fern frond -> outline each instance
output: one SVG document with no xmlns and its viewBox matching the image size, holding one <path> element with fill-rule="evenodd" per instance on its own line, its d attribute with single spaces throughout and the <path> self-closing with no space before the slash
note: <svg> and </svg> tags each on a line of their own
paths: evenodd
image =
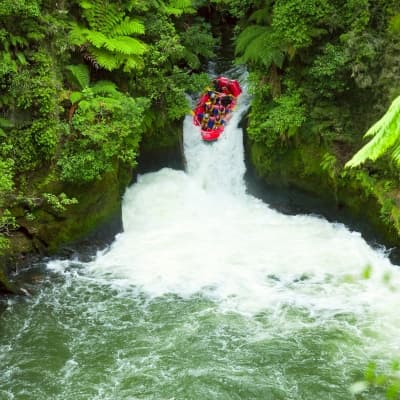
<svg viewBox="0 0 400 400">
<path fill-rule="evenodd" d="M 71 27 L 69 34 L 69 41 L 74 45 L 81 45 L 87 42 L 87 35 L 90 31 L 87 29 L 82 27 L 75 23 L 73 23 L 69 26 Z"/>
<path fill-rule="evenodd" d="M 115 4 L 111 4 L 102 0 L 91 0 L 95 3 L 95 7 L 84 11 L 84 15 L 88 22 L 91 29 L 107 33 L 111 32 L 112 29 L 119 24 L 120 24 L 123 19 L 124 14 L 120 12 Z"/>
<path fill-rule="evenodd" d="M 121 60 L 114 54 L 110 52 L 105 49 L 91 48 L 90 50 L 91 54 L 99 65 L 105 69 L 111 71 L 119 67 L 121 63 Z"/>
<path fill-rule="evenodd" d="M 85 100 L 81 100 L 79 104 L 79 108 L 84 111 L 88 110 L 91 106 L 91 105 L 90 101 Z"/>
<path fill-rule="evenodd" d="M 193 7 L 192 0 L 170 0 L 167 6 L 166 4 L 165 10 L 168 14 L 180 16 L 184 13 L 188 14 L 193 13 L 196 11 Z"/>
<path fill-rule="evenodd" d="M 17 51 L 16 56 L 19 61 L 21 65 L 27 65 L 28 63 L 26 59 L 24 54 L 22 52 L 18 52 Z"/>
<path fill-rule="evenodd" d="M 268 54 L 264 54 L 265 49 L 263 41 L 255 39 L 248 44 L 243 54 L 242 53 L 241 61 L 245 62 L 249 62 L 258 63 L 260 62 L 268 67 L 270 66 L 272 61 L 271 57 L 268 57 Z"/>
<path fill-rule="evenodd" d="M 107 94 L 114 95 L 118 93 L 119 93 L 118 90 L 117 85 L 113 82 L 105 80 L 103 80 L 96 82 L 91 88 L 93 93 L 96 94 Z"/>
<path fill-rule="evenodd" d="M 378 132 L 382 130 L 387 130 L 390 124 L 399 116 L 400 112 L 400 97 L 399 95 L 392 103 L 387 111 L 382 118 L 375 123 L 366 133 L 363 138 L 374 136 Z"/>
<path fill-rule="evenodd" d="M 200 65 L 201 64 L 198 56 L 187 48 L 184 48 L 182 56 L 185 61 L 186 61 L 190 68 L 195 69 L 199 67 Z"/>
<path fill-rule="evenodd" d="M 182 15 L 183 14 L 183 10 L 176 8 L 168 6 L 166 6 L 164 10 L 167 15 L 173 15 L 178 17 Z"/>
<path fill-rule="evenodd" d="M 192 8 L 192 0 L 170 0 L 168 4 L 172 7 L 179 8 L 184 10 L 190 8 Z"/>
<path fill-rule="evenodd" d="M 142 42 L 134 38 L 127 36 L 118 36 L 120 37 L 109 38 L 105 41 L 104 46 L 107 50 L 116 52 L 128 55 L 136 54 L 137 55 L 143 55 L 147 48 L 146 45 Z"/>
<path fill-rule="evenodd" d="M 85 44 L 85 59 L 90 60 L 91 64 L 97 68 L 102 67 L 110 71 L 122 66 L 126 71 L 138 66 L 144 62 L 136 58 L 130 59 L 130 57 L 143 55 L 147 50 L 147 45 L 143 42 L 130 36 L 144 34 L 145 30 L 143 22 L 137 19 L 132 19 L 125 15 L 124 9 L 115 3 L 104 0 L 78 0 L 85 18 L 90 29 L 83 28 L 77 24 L 71 25 L 70 39 L 73 44 L 80 45 Z M 191 4 L 191 0 L 176 0 L 184 5 Z"/>
<path fill-rule="evenodd" d="M 85 10 L 94 8 L 95 6 L 92 2 L 84 0 L 79 2 L 79 6 L 84 9 L 85 9 Z"/>
<path fill-rule="evenodd" d="M 397 144 L 391 155 L 392 158 L 397 165 L 398 166 L 400 166 L 400 143 L 397 143 Z"/>
<path fill-rule="evenodd" d="M 256 39 L 261 37 L 269 32 L 269 28 L 264 26 L 256 25 L 250 25 L 241 32 L 237 38 L 236 43 L 235 54 L 237 55 L 245 52 L 249 44 Z"/>
<path fill-rule="evenodd" d="M 258 25 L 250 25 L 238 37 L 235 51 L 236 55 L 241 54 L 238 60 L 245 63 L 248 62 L 258 63 L 263 65 L 268 69 L 273 63 L 279 67 L 282 66 L 285 56 L 284 52 L 278 48 L 275 44 L 269 27 Z"/>
<path fill-rule="evenodd" d="M 368 159 L 374 161 L 393 148 L 391 156 L 398 163 L 399 157 L 398 147 L 400 144 L 400 96 L 395 99 L 383 117 L 370 128 L 364 136 L 365 137 L 373 137 L 371 141 L 364 146 L 346 163 L 346 167 L 355 167 L 363 163 Z"/>
<path fill-rule="evenodd" d="M 269 57 L 268 62 L 264 61 L 264 65 L 269 65 L 273 63 L 278 67 L 281 68 L 285 59 L 285 54 L 284 52 L 280 50 L 275 48 L 272 48 L 267 51 L 266 51 L 265 55 Z"/>
<path fill-rule="evenodd" d="M 67 69 L 71 72 L 72 76 L 74 79 L 79 88 L 82 89 L 89 86 L 90 82 L 90 74 L 87 65 L 83 64 L 80 64 L 76 65 L 69 65 L 65 68 Z"/>
<path fill-rule="evenodd" d="M 113 97 L 97 97 L 93 100 L 97 102 L 97 103 L 101 103 L 102 107 L 103 107 L 106 109 L 121 109 L 121 99 Z"/>
<path fill-rule="evenodd" d="M 144 67 L 144 63 L 142 58 L 138 56 L 134 55 L 129 55 L 124 62 L 124 66 L 123 71 L 125 72 L 129 72 L 132 70 L 138 70 L 143 68 Z"/>
<path fill-rule="evenodd" d="M 81 92 L 73 92 L 71 93 L 69 98 L 72 104 L 79 102 L 82 99 L 83 95 Z"/>
<path fill-rule="evenodd" d="M 88 31 L 86 35 L 87 40 L 94 46 L 98 48 L 100 48 L 104 46 L 108 39 L 103 33 L 96 31 Z"/>
<path fill-rule="evenodd" d="M 249 18 L 249 21 L 253 21 L 257 23 L 258 24 L 269 24 L 271 19 L 271 5 L 272 1 L 270 0 L 266 0 L 265 3 L 264 7 L 253 12 Z"/>
<path fill-rule="evenodd" d="M 145 29 L 144 25 L 141 21 L 137 20 L 133 20 L 128 18 L 125 18 L 121 23 L 113 28 L 110 32 L 111 36 L 128 36 L 134 34 L 140 35 L 145 33 Z"/>
</svg>

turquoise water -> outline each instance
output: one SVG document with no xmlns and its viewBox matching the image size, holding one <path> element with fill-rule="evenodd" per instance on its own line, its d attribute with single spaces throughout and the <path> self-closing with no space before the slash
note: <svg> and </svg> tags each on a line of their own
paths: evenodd
<svg viewBox="0 0 400 400">
<path fill-rule="evenodd" d="M 44 266 L 46 273 L 40 274 L 31 297 L 9 299 L 6 310 L 0 315 L 0 399 L 264 399 L 345 400 L 357 398 L 350 393 L 351 384 L 361 379 L 369 360 L 376 360 L 379 365 L 387 365 L 400 348 L 398 336 L 400 296 L 398 292 L 399 274 L 383 252 L 372 249 L 357 232 L 312 216 L 288 216 L 280 214 L 246 193 L 243 177 L 244 171 L 242 133 L 236 126 L 240 113 L 248 107 L 244 101 L 219 142 L 205 146 L 188 118 L 185 122 L 185 152 L 188 164 L 186 172 L 167 169 L 144 175 L 125 193 L 123 212 L 124 230 L 108 248 L 100 252 L 89 262 L 54 260 Z M 368 391 L 357 399 L 382 399 L 380 392 Z M 372 275 L 366 280 L 364 271 L 369 265 Z"/>
<path fill-rule="evenodd" d="M 350 399 L 349 386 L 360 377 L 368 359 L 365 353 L 367 340 L 377 341 L 377 334 L 371 330 L 372 316 L 358 316 L 353 313 L 334 313 L 327 319 L 313 314 L 308 310 L 288 303 L 250 315 L 221 309 L 216 302 L 199 293 L 186 298 L 173 294 L 167 294 L 151 299 L 133 287 L 115 289 L 110 284 L 83 274 L 79 266 L 71 266 L 62 277 L 53 276 L 43 283 L 33 298 L 11 304 L 1 320 L 1 364 L 4 372 L 0 377 L 1 398 L 32 399 L 288 399 Z"/>
</svg>

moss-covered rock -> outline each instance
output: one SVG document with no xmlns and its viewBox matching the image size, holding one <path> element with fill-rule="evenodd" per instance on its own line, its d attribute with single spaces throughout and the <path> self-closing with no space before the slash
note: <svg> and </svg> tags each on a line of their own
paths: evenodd
<svg viewBox="0 0 400 400">
<path fill-rule="evenodd" d="M 9 238 L 9 247 L 4 251 L 0 261 L 0 290 L 16 292 L 17 290 L 9 279 L 9 274 L 19 266 L 30 263 L 33 256 L 39 256 L 55 254 L 62 247 L 76 242 L 86 237 L 102 227 L 107 227 L 107 232 L 109 239 L 122 229 L 121 210 L 121 201 L 123 192 L 132 179 L 132 170 L 125 166 L 120 166 L 105 174 L 101 179 L 85 185 L 78 185 L 64 184 L 52 176 L 40 174 L 33 178 L 29 188 L 40 187 L 40 191 L 55 194 L 66 193 L 69 198 L 77 198 L 77 203 L 66 206 L 64 210 L 57 210 L 51 204 L 42 200 L 32 204 L 32 201 L 24 207 L 19 205 L 11 209 L 19 226 L 18 230 L 13 232 Z"/>
<path fill-rule="evenodd" d="M 138 170 L 140 173 L 157 170 L 163 167 L 169 167 L 177 169 L 184 169 L 183 138 L 182 121 L 178 120 L 161 128 L 152 130 L 152 131 L 145 134 L 141 142 Z"/>
<path fill-rule="evenodd" d="M 351 215 L 353 220 L 367 221 L 375 233 L 375 237 L 384 245 L 400 247 L 400 188 L 397 181 L 378 174 L 374 175 L 366 170 L 344 170 L 341 155 L 334 146 L 303 142 L 289 145 L 277 145 L 273 148 L 252 140 L 246 137 L 246 148 L 248 160 L 256 175 L 264 184 L 282 188 L 294 188 L 300 190 L 341 211 L 345 210 L 347 215 Z M 356 224 L 358 228 L 362 224 Z"/>
</svg>

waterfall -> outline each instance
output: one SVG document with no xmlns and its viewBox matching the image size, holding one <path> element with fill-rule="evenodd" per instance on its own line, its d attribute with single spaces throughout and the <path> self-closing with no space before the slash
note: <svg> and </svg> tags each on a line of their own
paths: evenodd
<svg viewBox="0 0 400 400">
<path fill-rule="evenodd" d="M 200 128 L 193 125 L 191 117 L 187 116 L 184 122 L 184 146 L 185 156 L 187 163 L 187 173 L 201 185 L 211 191 L 223 191 L 238 195 L 245 193 L 245 185 L 243 179 L 245 171 L 243 141 L 243 133 L 239 125 L 241 119 L 248 108 L 249 104 L 249 99 L 247 95 L 246 87 L 243 83 L 243 92 L 239 99 L 237 106 L 230 121 L 225 128 L 224 132 L 217 141 L 210 143 L 202 141 L 200 133 Z"/>
<path fill-rule="evenodd" d="M 249 105 L 245 91 L 223 135 L 214 143 L 202 143 L 199 129 L 193 126 L 189 116 L 184 121 L 184 145 L 188 171 L 178 171 L 167 168 L 139 176 L 138 181 L 125 191 L 123 203 L 123 231 L 110 246 L 87 263 L 71 260 L 53 260 L 46 264 L 51 273 L 32 298 L 11 302 L 6 312 L 2 314 L 0 342 L 0 397 L 7 399 L 146 399 L 205 400 L 252 399 L 319 400 L 323 398 L 346 400 L 353 397 L 348 390 L 354 382 L 362 378 L 368 362 L 373 359 L 380 367 L 390 365 L 392 355 L 399 352 L 400 273 L 383 252 L 372 249 L 357 232 L 350 231 L 345 226 L 307 215 L 286 216 L 272 209 L 268 205 L 245 193 L 242 131 L 237 125 Z"/>
</svg>

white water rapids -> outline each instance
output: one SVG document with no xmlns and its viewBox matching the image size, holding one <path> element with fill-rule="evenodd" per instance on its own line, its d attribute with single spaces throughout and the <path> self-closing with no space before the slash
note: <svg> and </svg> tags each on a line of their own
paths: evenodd
<svg viewBox="0 0 400 400">
<path fill-rule="evenodd" d="M 137 399 L 162 400 L 232 400 L 344 400 L 355 399 L 348 389 L 361 378 L 369 361 L 375 359 L 380 367 L 388 367 L 393 356 L 399 355 L 400 296 L 398 267 L 391 264 L 385 254 L 370 247 L 358 233 L 349 231 L 345 226 L 307 215 L 289 216 L 281 214 L 246 193 L 242 130 L 237 125 L 248 106 L 248 99 L 243 95 L 223 135 L 213 144 L 203 143 L 189 116 L 184 123 L 184 145 L 187 168 L 185 172 L 165 168 L 157 172 L 142 175 L 125 193 L 123 204 L 124 232 L 118 235 L 113 243 L 88 263 L 66 260 L 52 260 L 47 267 L 53 271 L 34 296 L 24 302 L 11 302 L 0 323 L 0 399 L 104 400 Z M 356 399 L 381 399 L 381 393 L 370 390 Z"/>
<path fill-rule="evenodd" d="M 242 131 L 237 125 L 247 106 L 247 98 L 243 94 L 239 106 L 221 138 L 212 144 L 202 142 L 198 127 L 193 126 L 189 116 L 184 123 L 184 138 L 187 172 L 166 169 L 140 176 L 137 183 L 127 190 L 124 198 L 123 215 L 124 232 L 118 236 L 112 246 L 101 254 L 90 264 L 89 269 L 98 273 L 112 274 L 120 284 L 133 285 L 154 298 L 171 292 L 186 297 L 202 292 L 216 299 L 223 307 L 251 314 L 281 303 L 296 304 L 327 318 L 338 312 L 372 313 L 378 325 L 382 323 L 385 334 L 395 329 L 394 321 L 400 321 L 396 311 L 400 305 L 400 296 L 392 293 L 391 288 L 398 286 L 399 273 L 383 252 L 371 248 L 357 232 L 351 232 L 343 225 L 330 223 L 321 218 L 305 215 L 289 216 L 278 213 L 259 200 L 247 194 L 243 178 L 245 170 Z M 363 279 L 365 269 L 372 267 L 370 279 Z"/>
<path fill-rule="evenodd" d="M 248 106 L 248 97 L 244 94 L 233 117 L 219 141 L 212 144 L 202 142 L 198 129 L 192 125 L 191 118 L 187 117 L 184 123 L 184 144 L 187 172 L 166 169 L 144 175 L 125 193 L 123 209 L 124 232 L 118 236 L 110 248 L 99 255 L 87 268 L 98 274 L 112 275 L 117 285 L 133 285 L 153 298 L 172 293 L 186 298 L 200 293 L 215 300 L 223 310 L 253 315 L 264 310 L 278 310 L 285 304 L 306 309 L 321 321 L 342 313 L 351 313 L 365 318 L 380 338 L 378 347 L 387 346 L 389 352 L 400 345 L 398 338 L 400 294 L 392 291 L 399 283 L 399 271 L 389 261 L 384 253 L 371 248 L 357 232 L 350 232 L 344 225 L 328 223 L 325 219 L 305 215 L 289 216 L 278 213 L 259 200 L 247 194 L 243 178 L 245 170 L 242 131 L 237 125 Z M 371 269 L 371 276 L 365 280 L 365 268 Z"/>
</svg>

